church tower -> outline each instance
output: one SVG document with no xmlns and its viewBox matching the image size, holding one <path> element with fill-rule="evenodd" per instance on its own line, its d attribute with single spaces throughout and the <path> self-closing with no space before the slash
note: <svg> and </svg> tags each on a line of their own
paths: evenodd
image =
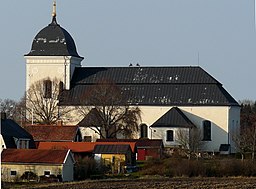
<svg viewBox="0 0 256 189">
<path fill-rule="evenodd" d="M 24 55 L 26 62 L 26 92 L 32 84 L 37 81 L 45 78 L 49 78 L 51 79 L 56 78 L 63 82 L 63 88 L 69 91 L 70 87 L 70 83 L 75 67 L 81 67 L 81 62 L 83 59 L 83 57 L 79 56 L 76 49 L 75 43 L 71 35 L 63 28 L 57 23 L 56 14 L 56 3 L 54 0 L 53 7 L 52 16 L 52 20 L 50 24 L 44 28 L 37 34 L 33 40 L 31 50 L 28 54 Z"/>
</svg>

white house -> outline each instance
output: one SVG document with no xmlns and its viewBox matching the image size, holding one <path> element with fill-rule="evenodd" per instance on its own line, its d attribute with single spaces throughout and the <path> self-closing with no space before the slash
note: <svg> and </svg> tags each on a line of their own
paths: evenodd
<svg viewBox="0 0 256 189">
<path fill-rule="evenodd" d="M 145 137 L 156 139 L 163 139 L 165 147 L 177 145 L 176 133 L 178 129 L 189 130 L 192 125 L 200 129 L 203 134 L 202 139 L 205 144 L 202 150 L 209 151 L 219 151 L 220 145 L 225 144 L 230 145 L 233 153 L 234 147 L 232 139 L 233 134 L 239 132 L 240 118 L 240 107 L 236 100 L 224 89 L 221 83 L 199 66 L 141 67 L 81 67 L 81 62 L 83 59 L 77 52 L 74 40 L 69 33 L 58 24 L 56 18 L 56 12 L 54 11 L 51 23 L 40 31 L 33 40 L 31 51 L 25 55 L 26 63 L 26 90 L 33 82 L 46 77 L 52 78 L 57 77 L 63 82 L 64 88 L 59 103 L 60 106 L 86 106 L 86 104 L 81 104 L 78 99 L 87 90 L 89 86 L 94 84 L 100 80 L 108 79 L 116 83 L 121 89 L 123 93 L 129 97 L 129 104 L 132 106 L 138 106 L 142 112 L 141 129 L 136 138 Z M 94 142 L 98 136 L 94 132 L 87 128 L 84 135 L 91 136 Z M 77 116 L 74 120 L 62 120 L 68 124 L 76 124 L 84 118 Z"/>
</svg>

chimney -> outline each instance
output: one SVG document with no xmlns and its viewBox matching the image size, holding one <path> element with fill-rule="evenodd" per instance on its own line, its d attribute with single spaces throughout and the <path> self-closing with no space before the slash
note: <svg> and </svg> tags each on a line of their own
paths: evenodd
<svg viewBox="0 0 256 189">
<path fill-rule="evenodd" d="M 5 112 L 1 112 L 1 118 L 2 120 L 6 120 L 7 117 Z"/>
<path fill-rule="evenodd" d="M 57 120 L 57 126 L 63 126 L 63 121 L 61 120 Z"/>
</svg>

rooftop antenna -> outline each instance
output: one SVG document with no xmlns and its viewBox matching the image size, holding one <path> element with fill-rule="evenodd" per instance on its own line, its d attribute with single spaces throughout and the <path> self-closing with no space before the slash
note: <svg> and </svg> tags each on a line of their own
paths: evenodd
<svg viewBox="0 0 256 189">
<path fill-rule="evenodd" d="M 198 67 L 200 64 L 200 55 L 198 50 Z"/>
<path fill-rule="evenodd" d="M 253 15 L 254 13 L 254 28 L 256 31 L 256 0 L 253 1 L 254 5 L 253 8 L 254 6 L 253 10 L 254 9 Z"/>
</svg>

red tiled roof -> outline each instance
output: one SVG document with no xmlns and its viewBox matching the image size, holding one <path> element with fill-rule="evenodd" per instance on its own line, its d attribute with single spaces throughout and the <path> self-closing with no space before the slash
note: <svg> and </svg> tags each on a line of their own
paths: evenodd
<svg viewBox="0 0 256 189">
<path fill-rule="evenodd" d="M 94 148 L 95 144 L 94 142 L 39 142 L 38 147 L 38 149 L 69 149 L 73 152 L 79 153 L 80 152 L 92 152 Z"/>
<path fill-rule="evenodd" d="M 77 153 L 82 152 L 92 152 L 94 148 L 95 145 L 130 145 L 132 152 L 136 152 L 136 143 L 134 142 L 39 142 L 38 147 L 38 149 L 69 149 L 73 152 Z"/>
<path fill-rule="evenodd" d="M 30 149 L 5 149 L 2 151 L 1 158 L 1 162 L 16 163 L 37 163 L 56 164 L 60 164 L 64 163 L 64 161 L 68 153 L 68 150 L 50 150 Z"/>
<path fill-rule="evenodd" d="M 35 125 L 33 126 L 25 126 L 24 129 L 26 129 L 33 137 L 35 141 L 74 141 L 75 137 L 77 133 L 78 127 L 76 126 L 45 126 L 38 125 L 40 126 Z"/>
<path fill-rule="evenodd" d="M 158 147 L 162 147 L 163 145 L 162 139 L 97 139 L 97 142 L 111 142 L 109 143 L 116 142 L 136 142 L 137 149 L 138 148 L 140 148 L 144 147 L 142 148 L 148 147 L 146 148 Z"/>
</svg>

